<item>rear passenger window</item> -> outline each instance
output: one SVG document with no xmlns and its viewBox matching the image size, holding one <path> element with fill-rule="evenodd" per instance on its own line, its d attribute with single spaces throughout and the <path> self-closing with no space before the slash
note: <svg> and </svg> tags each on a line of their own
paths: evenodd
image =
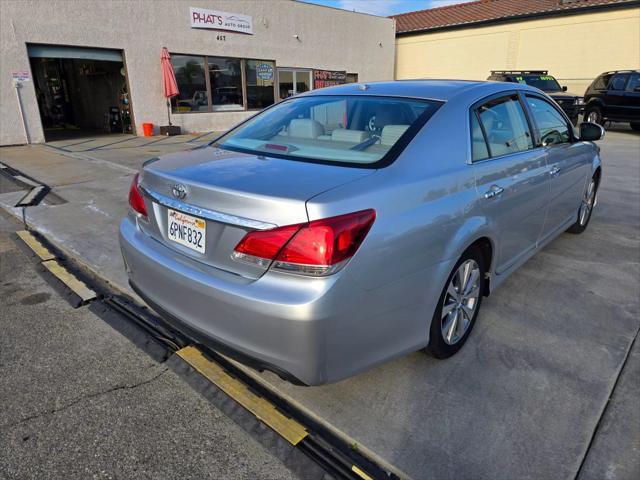
<svg viewBox="0 0 640 480">
<path fill-rule="evenodd" d="M 628 84 L 626 90 L 631 92 L 635 91 L 637 90 L 635 89 L 640 87 L 640 75 L 639 73 L 636 73 L 632 74 Z"/>
<path fill-rule="evenodd" d="M 489 157 L 489 153 L 488 151 L 486 142 L 475 111 L 472 115 L 471 125 L 472 135 L 472 160 L 477 161 L 485 159 Z"/>
<path fill-rule="evenodd" d="M 532 138 L 524 112 L 516 96 L 494 100 L 478 108 L 477 111 L 485 134 L 488 147 L 488 154 L 493 157 L 524 151 L 533 148 Z"/>
<path fill-rule="evenodd" d="M 562 114 L 553 106 L 548 102 L 538 97 L 526 96 L 531 111 L 536 124 L 540 132 L 542 145 L 547 145 L 565 143 L 569 142 L 571 138 L 568 124 Z"/>
<path fill-rule="evenodd" d="M 606 74 L 599 77 L 598 77 L 594 83 L 593 88 L 597 90 L 606 90 L 610 80 L 612 76 L 611 74 Z"/>
<path fill-rule="evenodd" d="M 618 74 L 614 75 L 613 80 L 612 78 L 610 89 L 615 91 L 619 91 L 624 90 L 626 85 L 629 75 L 630 74 L 627 73 L 623 74 Z"/>
</svg>

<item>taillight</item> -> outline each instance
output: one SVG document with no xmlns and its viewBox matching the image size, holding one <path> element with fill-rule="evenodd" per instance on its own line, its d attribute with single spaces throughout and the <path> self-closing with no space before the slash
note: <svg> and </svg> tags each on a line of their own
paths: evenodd
<svg viewBox="0 0 640 480">
<path fill-rule="evenodd" d="M 147 212 L 143 197 L 139 188 L 139 175 L 140 174 L 136 173 L 133 178 L 130 188 L 129 193 L 129 204 L 134 211 L 138 214 L 146 218 L 147 216 Z"/>
<path fill-rule="evenodd" d="M 375 219 L 375 211 L 371 209 L 305 223 L 280 227 L 270 230 L 250 232 L 241 240 L 232 253 L 232 259 L 267 268 L 273 262 L 272 268 L 293 273 L 315 276 L 323 276 L 337 272 L 354 255 L 369 231 Z"/>
</svg>

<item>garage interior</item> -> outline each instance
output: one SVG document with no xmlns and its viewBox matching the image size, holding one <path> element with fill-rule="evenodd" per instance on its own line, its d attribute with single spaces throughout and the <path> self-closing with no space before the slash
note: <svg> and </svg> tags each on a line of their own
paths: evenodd
<svg viewBox="0 0 640 480">
<path fill-rule="evenodd" d="M 63 47 L 44 45 L 29 45 L 28 50 L 41 121 L 47 142 L 64 139 L 99 135 L 133 133 L 130 99 L 126 77 L 126 71 L 121 52 L 116 50 Z"/>
</svg>

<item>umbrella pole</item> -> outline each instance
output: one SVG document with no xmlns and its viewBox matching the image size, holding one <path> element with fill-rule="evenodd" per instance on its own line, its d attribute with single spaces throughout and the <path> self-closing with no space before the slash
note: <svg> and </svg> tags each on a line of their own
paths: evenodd
<svg viewBox="0 0 640 480">
<path fill-rule="evenodd" d="M 173 126 L 172 125 L 170 117 L 170 101 L 168 98 L 166 103 L 167 105 L 167 110 L 168 120 L 169 126 Z"/>
</svg>

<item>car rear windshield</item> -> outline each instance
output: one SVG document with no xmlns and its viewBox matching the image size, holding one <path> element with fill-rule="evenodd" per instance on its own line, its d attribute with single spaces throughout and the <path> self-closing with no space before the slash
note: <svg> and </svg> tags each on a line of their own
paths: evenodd
<svg viewBox="0 0 640 480">
<path fill-rule="evenodd" d="M 223 149 L 296 160 L 326 163 L 336 163 L 370 167 L 393 160 L 442 103 L 438 101 L 391 97 L 356 95 L 348 96 L 316 95 L 290 98 L 262 112 L 218 139 L 213 145 Z"/>
<path fill-rule="evenodd" d="M 560 91 L 561 88 L 557 81 L 553 76 L 545 75 L 519 75 L 514 78 L 519 83 L 530 85 L 543 91 Z"/>
</svg>

